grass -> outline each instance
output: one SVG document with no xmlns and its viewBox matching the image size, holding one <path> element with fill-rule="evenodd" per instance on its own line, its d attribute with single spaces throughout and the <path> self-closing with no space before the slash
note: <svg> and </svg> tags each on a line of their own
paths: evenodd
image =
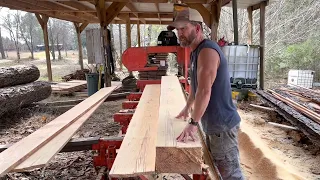
<svg viewBox="0 0 320 180">
<path fill-rule="evenodd" d="M 12 52 L 8 52 L 8 54 L 9 58 L 7 59 L 0 60 L 0 67 L 7 67 L 17 65 L 24 65 L 33 64 L 37 66 L 40 72 L 40 75 L 39 80 L 43 81 L 47 81 L 48 79 L 47 66 L 45 58 L 45 53 L 44 51 L 40 52 L 35 52 L 34 54 L 35 60 L 33 60 L 29 59 L 30 53 L 28 52 L 21 52 L 21 58 L 19 64 L 17 60 L 15 60 L 16 56 L 16 52 L 10 51 Z M 63 59 L 61 60 L 51 60 L 51 64 L 53 81 L 57 81 L 57 82 L 62 80 L 61 77 L 74 72 L 81 68 L 78 64 L 78 53 L 75 51 L 67 51 L 67 57 L 64 51 L 61 54 Z M 86 64 L 88 60 L 84 59 L 84 64 Z M 58 57 L 58 53 L 56 53 L 56 58 Z"/>
</svg>

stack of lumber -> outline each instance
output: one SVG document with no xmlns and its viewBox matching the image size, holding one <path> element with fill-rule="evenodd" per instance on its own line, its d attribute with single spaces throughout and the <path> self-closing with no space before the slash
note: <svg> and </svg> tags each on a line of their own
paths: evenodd
<svg viewBox="0 0 320 180">
<path fill-rule="evenodd" d="M 197 140 L 184 143 L 177 142 L 176 139 L 188 123 L 181 119 L 174 118 L 181 110 L 184 106 L 186 102 L 183 91 L 177 77 L 173 76 L 164 76 L 161 81 L 161 85 L 147 85 L 143 92 L 142 96 L 129 125 L 128 129 L 111 170 L 109 174 L 112 177 L 123 178 L 151 174 L 156 172 L 163 173 L 202 174 L 202 145 L 198 136 Z"/>
<path fill-rule="evenodd" d="M 87 88 L 87 81 L 81 80 L 70 80 L 72 81 L 63 82 L 52 85 L 51 84 L 52 89 L 52 93 L 63 94 L 69 94 L 75 92 L 80 91 Z"/>
<path fill-rule="evenodd" d="M 291 85 L 292 86 L 284 86 L 276 88 L 272 90 L 262 91 L 257 91 L 257 93 L 270 102 L 272 106 L 277 107 L 280 112 L 295 126 L 297 127 L 303 132 L 315 143 L 320 145 L 320 93 L 313 90 Z"/>
<path fill-rule="evenodd" d="M 34 168 L 43 167 L 58 153 L 71 138 L 75 133 L 86 121 L 90 116 L 104 101 L 111 93 L 117 87 L 110 87 L 102 89 L 93 95 L 83 101 L 71 109 L 50 122 L 44 126 L 33 133 L 14 144 L 0 154 L 0 177 L 11 171 L 19 171 L 30 170 Z"/>
<path fill-rule="evenodd" d="M 18 109 L 31 103 L 40 101 L 49 97 L 51 93 L 51 89 L 50 84 L 44 82 L 36 81 L 40 76 L 40 71 L 36 66 L 32 65 L 23 66 L 19 65 L 20 66 L 4 67 L 0 68 L 0 116 L 7 112 L 13 112 Z"/>
</svg>

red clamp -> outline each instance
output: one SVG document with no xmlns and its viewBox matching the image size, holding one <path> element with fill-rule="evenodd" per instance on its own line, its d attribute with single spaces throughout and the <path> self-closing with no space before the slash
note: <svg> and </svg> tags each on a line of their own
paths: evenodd
<svg viewBox="0 0 320 180">
<path fill-rule="evenodd" d="M 99 143 L 97 144 L 92 145 L 92 150 L 95 150 L 97 154 L 93 158 L 93 163 L 95 167 L 99 166 L 103 166 L 107 167 L 108 170 L 111 170 L 112 166 L 116 156 L 116 150 L 120 148 L 122 141 L 123 140 L 99 140 Z"/>
<path fill-rule="evenodd" d="M 126 134 L 127 129 L 134 113 L 133 112 L 130 112 L 126 113 L 115 113 L 114 116 L 114 120 L 115 122 L 119 122 L 122 127 L 122 134 Z"/>
<path fill-rule="evenodd" d="M 139 102 L 140 101 L 126 101 L 122 103 L 122 108 L 125 109 L 135 109 L 137 106 Z"/>
</svg>

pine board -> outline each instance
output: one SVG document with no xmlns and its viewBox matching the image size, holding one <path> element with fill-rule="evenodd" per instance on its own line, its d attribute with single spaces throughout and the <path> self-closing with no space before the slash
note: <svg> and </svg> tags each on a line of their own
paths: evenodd
<svg viewBox="0 0 320 180">
<path fill-rule="evenodd" d="M 68 142 L 77 131 L 86 121 L 104 101 L 107 98 L 103 98 L 98 104 L 94 106 L 86 113 L 68 127 L 60 133 L 50 141 L 34 153 L 28 158 L 16 167 L 13 171 L 15 172 L 26 171 L 31 170 L 35 168 L 40 168 L 45 166 Z"/>
<path fill-rule="evenodd" d="M 71 81 L 58 83 L 58 84 L 51 85 L 52 89 L 52 92 L 56 93 L 63 92 L 61 93 L 69 92 L 69 93 L 81 90 L 86 88 L 87 86 L 87 81 L 79 80 L 73 80 Z"/>
<path fill-rule="evenodd" d="M 2 176 L 13 169 L 18 165 L 29 157 L 40 148 L 51 140 L 61 132 L 86 113 L 94 106 L 99 103 L 102 99 L 106 98 L 116 87 L 107 87 L 109 88 L 104 88 L 66 112 L 33 133 L 16 143 L 6 150 L 0 153 L 0 176 Z"/>
<path fill-rule="evenodd" d="M 159 108 L 160 89 L 160 85 L 147 85 L 143 92 L 142 96 L 137 107 L 128 127 L 128 129 L 111 170 L 108 176 L 121 178 L 128 177 L 150 174 L 155 172 L 155 161 L 156 151 L 155 147 L 156 143 L 156 137 L 157 133 L 156 129 L 158 118 Z"/>
<path fill-rule="evenodd" d="M 202 154 L 202 146 L 198 134 L 195 134 L 197 141 L 191 141 L 191 140 L 186 143 L 179 142 L 178 143 L 176 139 L 186 126 L 187 122 L 181 119 L 177 119 L 175 118 L 184 107 L 186 103 L 186 100 L 180 82 L 176 76 L 163 76 L 161 82 L 161 92 L 159 112 L 158 129 L 157 137 L 156 154 L 156 168 L 157 172 L 162 173 L 169 173 L 192 174 L 201 174 Z"/>
</svg>

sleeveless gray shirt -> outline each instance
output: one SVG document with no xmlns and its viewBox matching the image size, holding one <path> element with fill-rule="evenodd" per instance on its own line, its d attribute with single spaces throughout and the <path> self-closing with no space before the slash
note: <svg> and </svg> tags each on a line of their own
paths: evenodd
<svg viewBox="0 0 320 180">
<path fill-rule="evenodd" d="M 228 69 L 227 61 L 223 53 L 217 43 L 211 40 L 205 39 L 198 46 L 195 50 L 191 52 L 190 58 L 191 66 L 191 86 L 194 96 L 196 95 L 198 82 L 197 81 L 197 62 L 200 51 L 204 48 L 211 48 L 217 51 L 220 57 L 220 63 L 217 72 L 216 78 L 211 88 L 211 95 L 209 103 L 207 108 L 204 114 L 201 119 L 202 126 L 205 133 L 210 134 L 218 133 L 228 131 L 237 125 L 238 125 L 241 119 L 237 111 L 237 109 L 232 100 L 230 79 Z"/>
</svg>

